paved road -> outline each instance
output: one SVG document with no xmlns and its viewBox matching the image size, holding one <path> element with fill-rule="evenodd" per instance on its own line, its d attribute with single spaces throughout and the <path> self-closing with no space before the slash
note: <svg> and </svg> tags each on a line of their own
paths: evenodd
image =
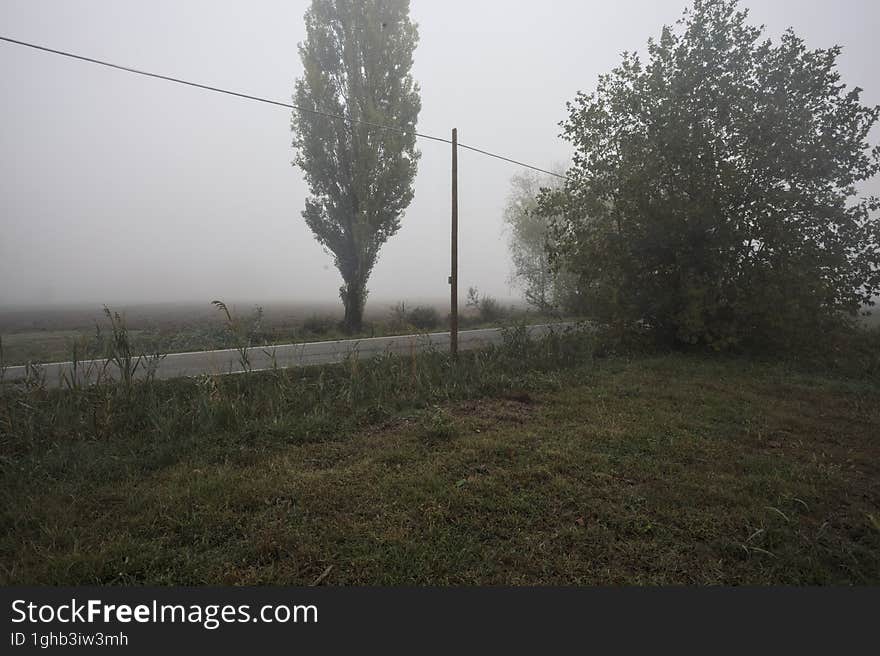
<svg viewBox="0 0 880 656">
<path fill-rule="evenodd" d="M 340 362 L 355 352 L 358 357 L 371 357 L 388 353 L 405 354 L 433 349 L 448 350 L 450 338 L 449 332 L 439 333 L 291 344 L 247 349 L 251 371 L 314 365 Z M 240 353 L 234 349 L 168 354 L 155 364 L 155 377 L 161 379 L 210 374 L 241 373 Z M 459 350 L 475 349 L 502 342 L 502 329 L 463 330 L 459 332 Z M 102 371 L 114 378 L 118 377 L 116 365 L 105 360 L 91 360 L 77 363 L 76 376 L 82 382 L 93 382 Z M 64 385 L 63 381 L 73 379 L 73 365 L 69 362 L 42 364 L 40 370 L 48 385 Z M 532 338 L 543 336 L 554 330 L 561 331 L 573 329 L 575 324 L 567 323 L 528 325 L 527 330 Z M 6 380 L 21 380 L 27 376 L 27 368 L 23 366 L 8 367 L 5 374 Z M 142 377 L 147 369 L 141 365 L 136 372 L 136 377 Z"/>
</svg>

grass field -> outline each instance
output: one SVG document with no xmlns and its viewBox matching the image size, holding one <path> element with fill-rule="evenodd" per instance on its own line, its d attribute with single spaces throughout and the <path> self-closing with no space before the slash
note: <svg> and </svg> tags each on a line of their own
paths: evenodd
<svg viewBox="0 0 880 656">
<path fill-rule="evenodd" d="M 880 577 L 880 380 L 875 375 L 818 374 L 787 365 L 716 356 L 679 354 L 594 357 L 586 336 L 571 336 L 527 346 L 512 336 L 504 347 L 463 357 L 456 366 L 441 354 L 348 364 L 332 368 L 151 384 L 148 390 L 17 391 L 0 400 L 2 439 L 2 583 L 7 584 L 571 584 L 878 584 Z"/>
</svg>

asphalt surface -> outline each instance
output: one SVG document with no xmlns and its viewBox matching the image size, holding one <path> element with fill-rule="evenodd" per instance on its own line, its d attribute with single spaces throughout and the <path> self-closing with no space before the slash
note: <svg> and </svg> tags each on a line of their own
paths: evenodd
<svg viewBox="0 0 880 656">
<path fill-rule="evenodd" d="M 253 371 L 337 363 L 354 354 L 360 359 L 391 353 L 400 354 L 416 353 L 431 349 L 449 350 L 450 332 L 293 344 L 247 348 L 248 370 Z M 241 354 L 235 349 L 168 354 L 156 361 L 142 360 L 135 372 L 135 378 L 144 378 L 149 368 L 154 368 L 156 379 L 164 379 L 211 374 L 228 374 L 241 373 L 246 370 L 241 364 Z M 107 360 L 89 360 L 76 363 L 64 362 L 43 364 L 31 370 L 31 376 L 41 375 L 48 386 L 64 386 L 75 378 L 81 383 L 93 383 L 101 377 L 120 378 L 117 365 Z M 461 351 L 481 348 L 502 342 L 502 328 L 459 331 L 459 347 Z M 573 329 L 573 324 L 567 323 L 528 325 L 527 330 L 531 338 L 541 337 L 554 330 L 561 331 Z M 28 375 L 28 366 L 13 366 L 6 369 L 5 380 L 24 380 Z"/>
</svg>

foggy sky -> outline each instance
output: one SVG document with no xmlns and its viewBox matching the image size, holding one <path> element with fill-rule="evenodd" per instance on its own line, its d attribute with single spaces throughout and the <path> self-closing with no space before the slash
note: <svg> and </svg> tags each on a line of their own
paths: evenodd
<svg viewBox="0 0 880 656">
<path fill-rule="evenodd" d="M 0 307 L 28 303 L 206 301 L 217 298 L 263 301 L 338 300 L 339 275 L 300 217 L 307 189 L 292 160 L 289 110 L 141 77 L 0 42 L 0 150 Z M 412 0 L 412 17 L 421 31 L 413 72 L 422 89 L 419 131 L 446 137 L 457 126 L 460 141 L 547 168 L 567 163 L 571 149 L 558 137 L 567 99 L 595 87 L 597 76 L 618 64 L 622 50 L 644 51 L 646 40 L 679 18 L 687 0 L 529 0 Z M 155 72 L 287 102 L 301 68 L 296 45 L 305 38 L 302 20 L 307 0 L 239 2 L 211 0 L 0 0 L 0 34 Z M 441 298 L 448 293 L 450 147 L 420 140 L 421 159 L 414 200 L 403 219 L 401 231 L 385 245 L 369 283 L 370 299 Z M 844 45 L 840 66 L 845 84 L 864 87 L 863 103 L 880 104 L 876 27 L 880 24 L 880 4 L 873 0 L 749 0 L 752 23 L 764 23 L 773 38 L 791 25 L 811 48 Z M 511 177 L 522 169 L 463 150 L 460 154 L 460 290 L 474 285 L 505 300 L 519 296 L 508 284 L 510 265 L 501 216 Z M 876 179 L 869 191 L 880 193 Z"/>
</svg>

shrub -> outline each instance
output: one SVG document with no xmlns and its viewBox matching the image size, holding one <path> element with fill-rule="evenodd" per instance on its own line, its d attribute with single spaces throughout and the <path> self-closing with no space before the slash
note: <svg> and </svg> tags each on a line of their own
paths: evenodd
<svg viewBox="0 0 880 656">
<path fill-rule="evenodd" d="M 425 330 L 436 327 L 440 322 L 439 314 L 435 308 L 428 306 L 418 306 L 406 314 L 406 319 L 409 324 L 418 329 Z"/>
<path fill-rule="evenodd" d="M 485 294 L 480 294 L 478 287 L 469 287 L 466 305 L 473 310 L 475 310 L 481 322 L 489 323 L 498 321 L 504 318 L 506 314 L 505 310 L 495 298 Z"/>
<path fill-rule="evenodd" d="M 392 330 L 397 331 L 405 329 L 408 322 L 406 305 L 405 301 L 401 301 L 390 308 L 389 319 L 389 328 Z"/>
</svg>

